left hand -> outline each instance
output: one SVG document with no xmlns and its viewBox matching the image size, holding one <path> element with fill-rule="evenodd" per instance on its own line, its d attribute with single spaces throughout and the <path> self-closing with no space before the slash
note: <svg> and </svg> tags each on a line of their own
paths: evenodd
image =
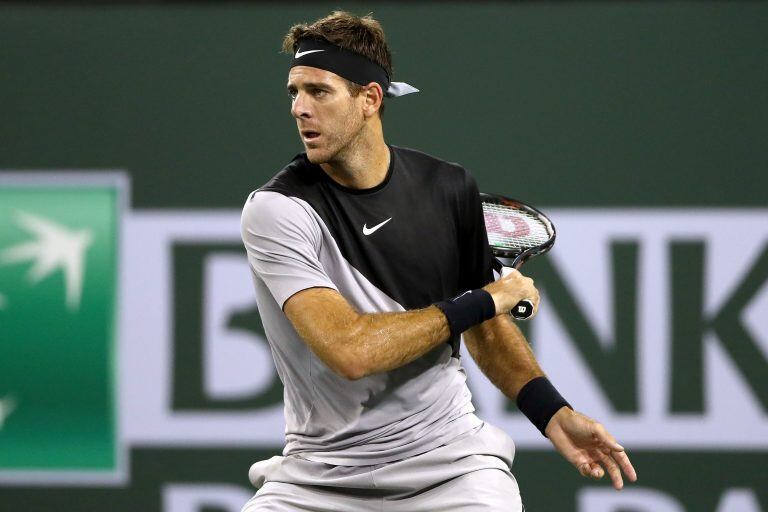
<svg viewBox="0 0 768 512">
<path fill-rule="evenodd" d="M 547 436 L 560 454 L 576 467 L 582 476 L 598 479 L 602 478 L 607 470 L 615 489 L 619 490 L 623 488 L 622 472 L 632 482 L 637 481 L 637 475 L 624 449 L 600 423 L 564 406 L 551 418 L 545 430 Z"/>
</svg>

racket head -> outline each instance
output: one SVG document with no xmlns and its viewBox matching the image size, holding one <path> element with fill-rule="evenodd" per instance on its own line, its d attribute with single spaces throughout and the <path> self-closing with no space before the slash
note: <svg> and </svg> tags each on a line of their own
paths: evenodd
<svg viewBox="0 0 768 512">
<path fill-rule="evenodd" d="M 483 212 L 490 247 L 494 256 L 499 259 L 507 266 L 518 268 L 531 257 L 547 252 L 554 244 L 556 236 L 556 230 L 550 219 L 539 210 L 518 200 L 495 194 L 480 193 Z"/>
</svg>

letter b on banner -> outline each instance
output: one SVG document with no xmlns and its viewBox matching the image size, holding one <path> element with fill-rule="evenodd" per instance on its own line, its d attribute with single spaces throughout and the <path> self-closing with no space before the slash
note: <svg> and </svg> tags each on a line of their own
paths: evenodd
<svg viewBox="0 0 768 512">
<path fill-rule="evenodd" d="M 241 244 L 175 243 L 173 244 L 174 313 L 174 383 L 173 404 L 174 410 L 236 410 L 259 409 L 283 403 L 282 386 L 276 373 L 255 302 L 244 249 Z"/>
</svg>

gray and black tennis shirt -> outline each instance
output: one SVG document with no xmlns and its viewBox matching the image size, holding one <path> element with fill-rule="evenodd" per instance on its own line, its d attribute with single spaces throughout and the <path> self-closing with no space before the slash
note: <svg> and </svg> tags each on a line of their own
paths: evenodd
<svg viewBox="0 0 768 512">
<path fill-rule="evenodd" d="M 317 286 L 338 290 L 360 313 L 394 312 L 425 307 L 469 289 L 480 288 L 492 280 L 491 258 L 475 179 L 463 168 L 413 150 L 390 146 L 390 166 L 385 180 L 374 188 L 354 191 L 336 183 L 301 153 L 269 182 L 249 196 L 242 215 L 242 234 L 254 280 L 258 307 L 284 391 L 286 430 L 285 455 L 297 454 L 311 460 L 336 465 L 358 466 L 384 463 L 416 455 L 446 443 L 479 425 L 458 357 L 458 338 L 442 345 L 401 368 L 351 381 L 334 374 L 302 341 L 282 310 L 285 301 L 299 291 Z"/>
</svg>

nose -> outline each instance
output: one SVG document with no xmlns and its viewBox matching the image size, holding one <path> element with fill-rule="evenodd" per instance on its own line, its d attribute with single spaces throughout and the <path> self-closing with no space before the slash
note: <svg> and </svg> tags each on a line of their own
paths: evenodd
<svg viewBox="0 0 768 512">
<path fill-rule="evenodd" d="M 291 114 L 296 118 L 311 118 L 311 113 L 307 99 L 307 95 L 300 91 L 296 95 L 292 103 L 291 108 Z"/>
</svg>

